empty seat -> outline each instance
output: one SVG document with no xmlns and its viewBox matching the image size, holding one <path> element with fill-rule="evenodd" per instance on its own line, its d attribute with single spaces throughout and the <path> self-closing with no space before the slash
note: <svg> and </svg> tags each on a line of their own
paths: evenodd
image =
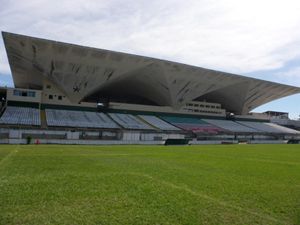
<svg viewBox="0 0 300 225">
<path fill-rule="evenodd" d="M 222 129 L 213 125 L 210 124 L 201 119 L 197 118 L 188 117 L 170 116 L 161 116 L 162 119 L 182 129 L 187 131 L 191 131 L 195 133 L 217 133 L 222 132 Z"/>
<path fill-rule="evenodd" d="M 97 128 L 119 128 L 119 126 L 111 120 L 108 116 L 103 113 L 91 112 L 85 111 L 63 110 L 51 109 L 47 109 L 45 110 L 46 114 L 46 119 L 48 126 L 57 126 L 76 127 Z"/>
<path fill-rule="evenodd" d="M 245 121 L 238 121 L 238 123 L 239 123 L 246 126 L 253 128 L 261 132 L 270 133 L 277 133 L 296 134 L 300 133 L 300 132 L 292 129 L 288 128 L 272 123 L 259 122 Z"/>
<path fill-rule="evenodd" d="M 230 120 L 224 120 L 208 119 L 204 119 L 204 121 L 205 121 L 216 126 L 228 131 L 235 132 L 248 133 L 252 133 L 257 132 L 257 130 L 253 128 L 248 127 Z"/>
<path fill-rule="evenodd" d="M 279 130 L 280 131 L 282 132 L 280 133 L 295 134 L 300 134 L 300 132 L 296 130 L 282 126 L 277 124 L 271 123 L 267 123 L 268 125 L 274 128 Z"/>
<path fill-rule="evenodd" d="M 0 123 L 3 124 L 22 125 L 41 125 L 40 114 L 40 110 L 36 108 L 24 107 L 22 107 L 8 106 L 0 119 Z"/>
<path fill-rule="evenodd" d="M 171 131 L 176 131 L 180 130 L 180 129 L 174 126 L 155 116 L 149 115 L 139 115 L 140 119 L 141 118 L 148 123 L 155 127 L 159 128 L 160 130 Z"/>
<path fill-rule="evenodd" d="M 124 128 L 129 129 L 155 129 L 151 127 L 143 122 L 138 118 L 133 115 L 129 114 L 115 113 L 109 113 L 109 116 L 116 122 Z"/>
</svg>

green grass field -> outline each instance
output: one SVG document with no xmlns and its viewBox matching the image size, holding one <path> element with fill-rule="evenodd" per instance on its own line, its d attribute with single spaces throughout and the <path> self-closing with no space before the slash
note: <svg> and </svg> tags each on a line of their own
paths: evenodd
<svg viewBox="0 0 300 225">
<path fill-rule="evenodd" d="M 180 224 L 300 224 L 300 145 L 252 145 L 184 146 L 95 146 L 28 145 L 19 146 L 0 145 L 0 225 L 19 224 L 56 224 L 60 225 L 73 224 Z"/>
</svg>

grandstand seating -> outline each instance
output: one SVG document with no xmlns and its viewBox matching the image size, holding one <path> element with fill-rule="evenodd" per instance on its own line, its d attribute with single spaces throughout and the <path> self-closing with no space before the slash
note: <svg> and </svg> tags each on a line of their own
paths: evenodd
<svg viewBox="0 0 300 225">
<path fill-rule="evenodd" d="M 160 130 L 171 131 L 176 131 L 180 130 L 180 129 L 170 124 L 155 116 L 149 115 L 139 115 L 140 119 L 141 118 L 148 123 L 155 127 L 159 128 Z"/>
<path fill-rule="evenodd" d="M 2 116 L 0 119 L 0 124 L 4 124 L 21 125 L 37 125 L 35 126 L 41 125 L 40 114 L 40 110 L 36 108 L 23 107 L 7 106 L 7 107 Z"/>
<path fill-rule="evenodd" d="M 102 113 L 83 111 L 63 110 L 51 109 L 47 109 L 45 110 L 46 114 L 46 118 L 48 126 L 56 126 L 77 127 L 98 128 L 119 128 L 119 126 L 111 120 L 108 116 L 103 113 Z"/>
<path fill-rule="evenodd" d="M 284 127 L 273 123 L 254 122 L 251 121 L 238 121 L 238 123 L 239 123 L 246 126 L 253 128 L 261 132 L 270 133 L 282 133 L 295 134 L 300 133 L 300 132 L 299 132 L 295 130 Z"/>
<path fill-rule="evenodd" d="M 225 130 L 227 130 L 231 132 L 242 133 L 253 133 L 257 132 L 257 130 L 253 128 L 248 127 L 241 124 L 237 123 L 233 121 L 227 120 L 208 119 L 207 119 L 202 119 L 208 123 L 212 124 Z"/>
<path fill-rule="evenodd" d="M 222 129 L 208 123 L 201 119 L 195 118 L 186 117 L 170 116 L 161 116 L 162 119 L 182 129 L 187 131 L 191 131 L 195 133 L 209 133 L 213 134 L 217 133 L 222 132 Z"/>
<path fill-rule="evenodd" d="M 276 124 L 272 123 L 268 123 L 268 125 L 272 126 L 272 127 L 280 130 L 282 134 L 283 133 L 296 134 L 300 134 L 300 132 L 297 130 L 289 128 Z"/>
<path fill-rule="evenodd" d="M 115 113 L 109 113 L 109 116 L 116 122 L 124 128 L 129 129 L 155 129 L 150 126 L 144 123 L 139 119 L 133 115 L 129 114 Z"/>
<path fill-rule="evenodd" d="M 178 131 L 182 130 L 189 131 L 196 133 L 212 134 L 223 133 L 227 131 L 237 133 L 253 133 L 286 134 L 300 134 L 300 132 L 295 130 L 272 123 L 248 121 L 236 121 L 216 119 L 202 119 L 194 117 L 174 116 L 167 116 L 141 115 L 135 116 L 131 114 L 119 113 L 111 113 L 107 114 L 95 112 L 67 110 L 51 109 L 45 109 L 47 126 L 67 127 L 90 128 L 105 128 L 110 129 L 119 128 L 145 130 L 152 130 L 159 129 L 163 131 Z M 0 124 L 15 125 L 34 125 L 41 126 L 40 110 L 35 108 L 10 106 L 8 106 L 0 119 Z"/>
</svg>

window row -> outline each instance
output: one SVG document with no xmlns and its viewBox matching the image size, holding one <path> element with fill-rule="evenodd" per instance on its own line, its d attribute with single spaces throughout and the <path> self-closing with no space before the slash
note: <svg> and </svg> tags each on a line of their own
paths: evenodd
<svg viewBox="0 0 300 225">
<path fill-rule="evenodd" d="M 13 95 L 17 96 L 28 97 L 35 97 L 36 95 L 37 94 L 33 91 L 26 91 L 18 90 L 14 90 L 13 93 Z"/>
</svg>

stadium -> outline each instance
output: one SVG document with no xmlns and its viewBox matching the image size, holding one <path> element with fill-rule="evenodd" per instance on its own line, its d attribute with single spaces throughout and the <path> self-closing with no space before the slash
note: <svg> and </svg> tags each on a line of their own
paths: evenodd
<svg viewBox="0 0 300 225">
<path fill-rule="evenodd" d="M 299 224 L 300 156 L 299 151 L 300 121 L 290 120 L 287 112 L 268 111 L 263 113 L 253 113 L 256 107 L 277 99 L 300 93 L 300 88 L 296 87 L 159 59 L 75 45 L 6 32 L 2 32 L 3 38 L 15 87 L 0 87 L 0 224 L 58 224 L 173 224 L 250 224 Z"/>
<path fill-rule="evenodd" d="M 251 143 L 285 143 L 291 140 L 298 141 L 300 136 L 299 121 L 290 121 L 285 113 L 251 113 L 252 110 L 261 105 L 280 98 L 299 93 L 300 88 L 296 87 L 247 77 L 163 60 L 117 52 L 80 46 L 10 33 L 2 32 L 15 88 L 1 87 L 1 120 L 1 143 L 26 143 L 29 137 L 34 142 L 64 144 L 157 144 L 180 143 L 184 144 Z"/>
</svg>

